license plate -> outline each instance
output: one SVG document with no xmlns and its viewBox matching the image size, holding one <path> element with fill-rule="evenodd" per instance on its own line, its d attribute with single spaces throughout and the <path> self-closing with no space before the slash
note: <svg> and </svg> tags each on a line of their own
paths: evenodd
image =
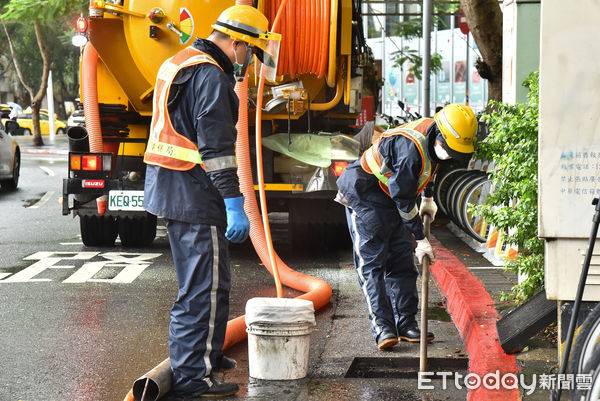
<svg viewBox="0 0 600 401">
<path fill-rule="evenodd" d="M 126 191 L 116 191 L 114 190 L 109 192 L 108 209 L 114 211 L 144 211 L 144 191 L 136 191 L 132 190 Z"/>
</svg>

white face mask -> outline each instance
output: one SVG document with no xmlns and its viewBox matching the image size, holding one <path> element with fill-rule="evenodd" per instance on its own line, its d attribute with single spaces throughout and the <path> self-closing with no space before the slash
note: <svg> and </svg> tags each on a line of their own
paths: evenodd
<svg viewBox="0 0 600 401">
<path fill-rule="evenodd" d="M 434 148 L 437 158 L 441 160 L 447 160 L 451 158 L 451 157 L 444 148 L 443 146 L 437 143 L 434 146 Z"/>
</svg>

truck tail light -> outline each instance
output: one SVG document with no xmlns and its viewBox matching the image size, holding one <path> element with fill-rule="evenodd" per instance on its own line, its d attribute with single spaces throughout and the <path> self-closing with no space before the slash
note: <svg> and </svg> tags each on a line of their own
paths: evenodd
<svg viewBox="0 0 600 401">
<path fill-rule="evenodd" d="M 335 176 L 338 177 L 340 176 L 347 166 L 348 164 L 348 162 L 344 161 L 334 161 L 332 165 L 332 169 Z"/>
<path fill-rule="evenodd" d="M 81 170 L 81 155 L 71 155 L 70 158 L 70 170 Z"/>
<path fill-rule="evenodd" d="M 102 160 L 101 156 L 95 155 L 83 155 L 82 158 L 81 166 L 82 170 L 91 171 L 95 171 L 102 170 Z"/>
<path fill-rule="evenodd" d="M 110 153 L 96 153 L 92 154 L 88 153 L 69 153 L 69 169 L 71 177 L 89 178 L 96 177 L 100 173 L 99 177 L 106 177 L 110 176 L 113 155 Z"/>
</svg>

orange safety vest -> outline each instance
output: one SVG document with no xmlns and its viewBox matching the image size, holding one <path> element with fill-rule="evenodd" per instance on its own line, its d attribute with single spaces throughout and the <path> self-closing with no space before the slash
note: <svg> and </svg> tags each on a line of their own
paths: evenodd
<svg viewBox="0 0 600 401">
<path fill-rule="evenodd" d="M 164 62 L 159 70 L 154 91 L 153 106 L 153 114 L 148 142 L 144 158 L 145 163 L 162 167 L 173 170 L 186 171 L 192 169 L 196 164 L 204 165 L 196 143 L 176 131 L 173 127 L 167 107 L 171 85 L 176 75 L 181 69 L 198 64 L 207 63 L 213 64 L 222 69 L 216 61 L 207 54 L 191 46 L 188 46 Z"/>
<path fill-rule="evenodd" d="M 382 168 L 389 170 L 386 166 L 382 166 L 382 162 L 379 152 L 379 144 L 382 139 L 397 135 L 401 135 L 411 140 L 416 146 L 421 156 L 422 163 L 418 178 L 418 186 L 417 195 L 421 193 L 435 174 L 437 167 L 432 171 L 432 163 L 427 153 L 427 139 L 425 136 L 426 131 L 435 121 L 430 118 L 421 118 L 385 132 L 377 139 L 373 145 L 364 152 L 361 158 L 361 166 L 366 173 L 373 174 L 378 178 L 381 189 L 389 196 L 391 197 L 387 183 L 392 174 L 390 173 L 382 172 Z"/>
</svg>

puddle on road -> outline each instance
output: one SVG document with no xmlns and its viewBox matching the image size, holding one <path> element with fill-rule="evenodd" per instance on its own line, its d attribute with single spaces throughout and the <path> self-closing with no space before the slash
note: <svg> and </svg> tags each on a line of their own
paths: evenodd
<svg viewBox="0 0 600 401">
<path fill-rule="evenodd" d="M 29 199 L 22 200 L 23 204 L 23 207 L 26 208 L 30 207 L 41 200 L 41 199 L 45 194 L 46 193 L 41 193 L 36 195 L 38 196 L 37 198 Z"/>
<path fill-rule="evenodd" d="M 428 307 L 427 310 L 427 316 L 429 320 L 435 320 L 445 322 L 450 322 L 451 318 L 445 308 L 441 307 Z"/>
</svg>

